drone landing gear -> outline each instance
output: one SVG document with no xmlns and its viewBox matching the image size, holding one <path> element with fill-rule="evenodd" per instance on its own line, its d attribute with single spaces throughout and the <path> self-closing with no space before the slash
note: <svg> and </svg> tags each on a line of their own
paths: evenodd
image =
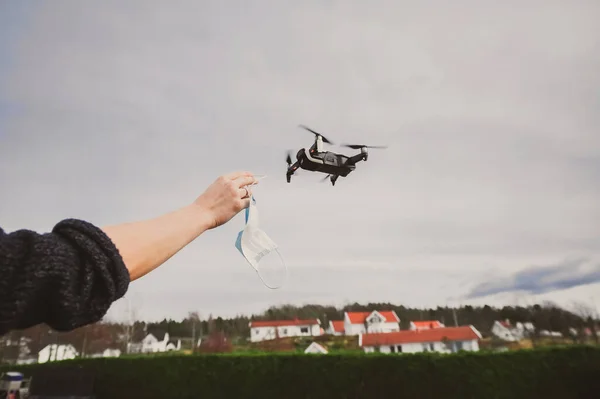
<svg viewBox="0 0 600 399">
<path fill-rule="evenodd" d="M 337 180 L 339 177 L 339 175 L 328 174 L 320 181 L 323 182 L 324 182 L 328 177 L 331 182 L 332 186 L 335 186 L 335 184 Z"/>
</svg>

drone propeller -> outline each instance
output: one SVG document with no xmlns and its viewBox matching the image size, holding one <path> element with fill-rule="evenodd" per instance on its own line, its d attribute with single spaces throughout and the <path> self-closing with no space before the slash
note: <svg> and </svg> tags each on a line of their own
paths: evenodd
<svg viewBox="0 0 600 399">
<path fill-rule="evenodd" d="M 330 144 L 334 144 L 324 136 L 321 134 L 303 125 L 300 125 L 298 126 L 318 136 L 322 136 L 321 137 L 324 143 Z"/>
<path fill-rule="evenodd" d="M 387 146 L 370 146 L 366 145 L 350 144 L 341 144 L 341 146 L 346 147 L 348 147 L 354 149 L 368 148 L 377 149 L 385 149 L 389 147 Z"/>
<path fill-rule="evenodd" d="M 289 150 L 287 153 L 286 162 L 288 165 L 289 167 L 292 163 L 291 153 Z"/>
</svg>

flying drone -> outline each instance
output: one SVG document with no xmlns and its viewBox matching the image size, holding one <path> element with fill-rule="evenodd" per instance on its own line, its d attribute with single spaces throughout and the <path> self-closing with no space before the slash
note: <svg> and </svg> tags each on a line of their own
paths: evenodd
<svg viewBox="0 0 600 399">
<path fill-rule="evenodd" d="M 288 152 L 286 160 L 288 166 L 286 176 L 288 184 L 291 182 L 291 177 L 299 168 L 310 171 L 324 173 L 328 175 L 323 178 L 323 181 L 329 178 L 333 186 L 339 177 L 345 177 L 350 173 L 356 169 L 356 163 L 360 161 L 368 161 L 368 148 L 375 148 L 384 149 L 388 146 L 373 146 L 354 144 L 341 144 L 341 146 L 353 149 L 360 150 L 360 153 L 350 156 L 329 151 L 324 151 L 323 147 L 324 143 L 329 144 L 334 144 L 321 134 L 301 124 L 300 127 L 314 134 L 316 139 L 309 149 L 303 148 L 298 151 L 296 155 L 296 161 L 292 163 L 291 153 Z"/>
</svg>

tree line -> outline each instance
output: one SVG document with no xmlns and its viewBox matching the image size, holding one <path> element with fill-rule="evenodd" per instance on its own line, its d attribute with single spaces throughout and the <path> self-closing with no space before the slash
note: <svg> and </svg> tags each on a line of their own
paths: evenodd
<svg viewBox="0 0 600 399">
<path fill-rule="evenodd" d="M 550 302 L 528 306 L 513 306 L 495 307 L 487 305 L 477 307 L 468 305 L 457 307 L 411 308 L 390 303 L 370 303 L 364 304 L 354 303 L 341 307 L 313 304 L 299 306 L 291 305 L 273 306 L 259 314 L 248 316 L 242 315 L 232 318 L 214 317 L 210 315 L 203 320 L 196 312 L 179 321 L 166 319 L 159 322 L 146 323 L 141 321 L 137 322 L 135 330 L 142 333 L 135 337 L 141 339 L 143 332 L 151 333 L 160 338 L 167 332 L 173 337 L 191 337 L 194 329 L 196 337 L 205 336 L 212 332 L 222 332 L 232 340 L 243 341 L 250 335 L 249 321 L 254 320 L 282 320 L 318 318 L 323 328 L 327 329 L 330 320 L 343 320 L 346 311 L 394 310 L 399 317 L 401 329 L 408 329 L 411 321 L 428 320 L 438 320 L 447 326 L 462 325 L 473 325 L 485 336 L 489 336 L 494 322 L 498 320 L 509 320 L 513 323 L 520 322 L 532 322 L 538 330 L 557 331 L 567 335 L 571 327 L 580 330 L 586 328 L 596 328 L 598 318 L 594 308 L 584 303 L 576 303 L 572 310 L 566 309 Z"/>
<path fill-rule="evenodd" d="M 137 321 L 131 324 L 99 322 L 68 332 L 55 332 L 43 324 L 24 330 L 11 332 L 0 338 L 0 358 L 5 360 L 16 356 L 14 344 L 25 337 L 30 352 L 34 356 L 48 344 L 72 344 L 80 354 L 88 355 L 101 352 L 106 348 L 125 350 L 128 342 L 139 342 L 149 333 L 161 340 L 167 332 L 172 339 L 181 339 L 183 348 L 192 348 L 197 339 L 217 333 L 224 335 L 234 344 L 245 343 L 250 335 L 249 321 L 254 320 L 278 320 L 318 318 L 325 330 L 331 320 L 343 320 L 345 311 L 394 310 L 399 317 L 402 330 L 408 328 L 411 321 L 426 320 L 439 320 L 447 326 L 462 325 L 474 325 L 484 336 L 488 336 L 495 320 L 508 320 L 512 322 L 532 322 L 538 330 L 557 331 L 567 335 L 571 327 L 579 331 L 586 328 L 596 331 L 598 319 L 595 309 L 585 303 L 578 303 L 570 310 L 562 308 L 550 302 L 528 306 L 513 306 L 495 307 L 487 305 L 481 306 L 474 306 L 423 308 L 412 308 L 390 303 L 370 303 L 364 304 L 354 303 L 341 307 L 313 304 L 298 306 L 291 305 L 273 306 L 261 313 L 249 316 L 241 315 L 231 318 L 214 317 L 210 315 L 203 317 L 196 312 L 191 312 L 181 320 L 164 319 L 158 322 Z"/>
</svg>

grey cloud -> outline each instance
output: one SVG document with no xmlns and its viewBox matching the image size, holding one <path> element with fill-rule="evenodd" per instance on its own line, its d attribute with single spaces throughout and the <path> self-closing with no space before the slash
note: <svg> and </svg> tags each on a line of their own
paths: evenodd
<svg viewBox="0 0 600 399">
<path fill-rule="evenodd" d="M 473 288 L 467 296 L 467 298 L 476 298 L 488 296 L 500 293 L 519 291 L 531 294 L 543 294 L 558 290 L 563 290 L 584 285 L 590 285 L 600 282 L 600 263 L 595 262 L 591 263 L 589 259 L 581 258 L 576 259 L 570 259 L 551 266 L 536 266 L 530 267 L 513 274 L 509 277 L 496 279 L 489 281 L 483 282 Z"/>
</svg>

